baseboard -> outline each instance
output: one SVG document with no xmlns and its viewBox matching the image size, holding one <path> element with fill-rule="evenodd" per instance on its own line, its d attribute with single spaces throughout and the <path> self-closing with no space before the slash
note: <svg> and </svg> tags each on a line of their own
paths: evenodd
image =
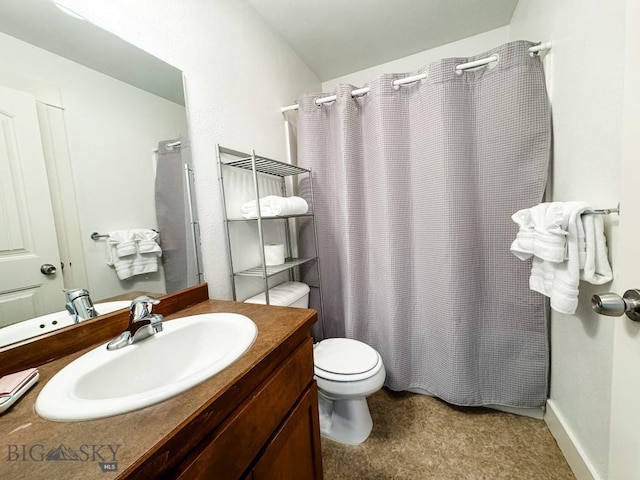
<svg viewBox="0 0 640 480">
<path fill-rule="evenodd" d="M 566 459 L 577 480 L 602 480 L 586 457 L 576 440 L 573 434 L 566 424 L 562 416 L 554 406 L 553 400 L 548 400 L 544 420 L 556 441 L 559 447 Z"/>
</svg>

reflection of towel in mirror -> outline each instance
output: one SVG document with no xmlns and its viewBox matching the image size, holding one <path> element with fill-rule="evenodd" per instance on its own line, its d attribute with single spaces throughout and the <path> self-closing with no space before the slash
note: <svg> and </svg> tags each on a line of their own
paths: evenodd
<svg viewBox="0 0 640 480">
<path fill-rule="evenodd" d="M 159 236 L 158 232 L 148 229 L 130 229 L 113 231 L 108 233 L 109 237 L 106 243 L 106 254 L 107 264 L 115 268 L 117 274 L 119 279 L 124 280 L 136 275 L 157 272 L 159 258 L 162 254 L 162 250 L 158 242 Z"/>
<path fill-rule="evenodd" d="M 267 217 L 291 215 L 299 215 L 307 213 L 309 207 L 305 199 L 295 196 L 286 197 L 274 196 L 268 196 L 260 198 L 260 212 L 262 217 Z M 257 217 L 256 201 L 252 200 L 242 205 L 241 209 L 245 218 L 253 218 Z"/>
</svg>

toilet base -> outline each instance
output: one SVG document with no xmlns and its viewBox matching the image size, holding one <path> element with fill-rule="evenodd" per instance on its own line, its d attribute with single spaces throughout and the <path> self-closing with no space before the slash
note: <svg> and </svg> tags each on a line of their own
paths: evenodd
<svg viewBox="0 0 640 480">
<path fill-rule="evenodd" d="M 339 443 L 350 445 L 358 445 L 365 441 L 369 436 L 372 430 L 373 424 L 367 402 L 365 397 L 350 399 L 332 400 L 323 395 L 321 391 L 319 393 L 319 406 L 320 426 L 321 434 L 326 437 Z"/>
</svg>

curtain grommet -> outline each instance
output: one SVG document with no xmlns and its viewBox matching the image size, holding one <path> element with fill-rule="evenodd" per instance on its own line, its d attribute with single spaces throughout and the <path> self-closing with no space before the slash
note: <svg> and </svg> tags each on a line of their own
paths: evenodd
<svg viewBox="0 0 640 480">
<path fill-rule="evenodd" d="M 496 60 L 491 62 L 486 65 L 488 69 L 492 69 L 496 67 L 500 61 L 500 55 L 496 53 L 491 55 L 494 57 L 496 57 Z"/>
</svg>

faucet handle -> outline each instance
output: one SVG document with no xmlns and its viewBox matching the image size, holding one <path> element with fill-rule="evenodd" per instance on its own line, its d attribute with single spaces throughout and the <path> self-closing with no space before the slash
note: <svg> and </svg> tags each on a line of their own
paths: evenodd
<svg viewBox="0 0 640 480">
<path fill-rule="evenodd" d="M 82 297 L 86 297 L 90 296 L 88 290 L 82 288 L 78 288 L 76 289 L 67 289 L 63 290 L 64 292 L 68 302 L 72 303 L 77 299 Z"/>
<path fill-rule="evenodd" d="M 160 303 L 159 299 L 145 295 L 135 298 L 132 302 L 130 308 L 130 321 L 135 322 L 140 320 L 151 316 L 152 306 Z"/>
</svg>

